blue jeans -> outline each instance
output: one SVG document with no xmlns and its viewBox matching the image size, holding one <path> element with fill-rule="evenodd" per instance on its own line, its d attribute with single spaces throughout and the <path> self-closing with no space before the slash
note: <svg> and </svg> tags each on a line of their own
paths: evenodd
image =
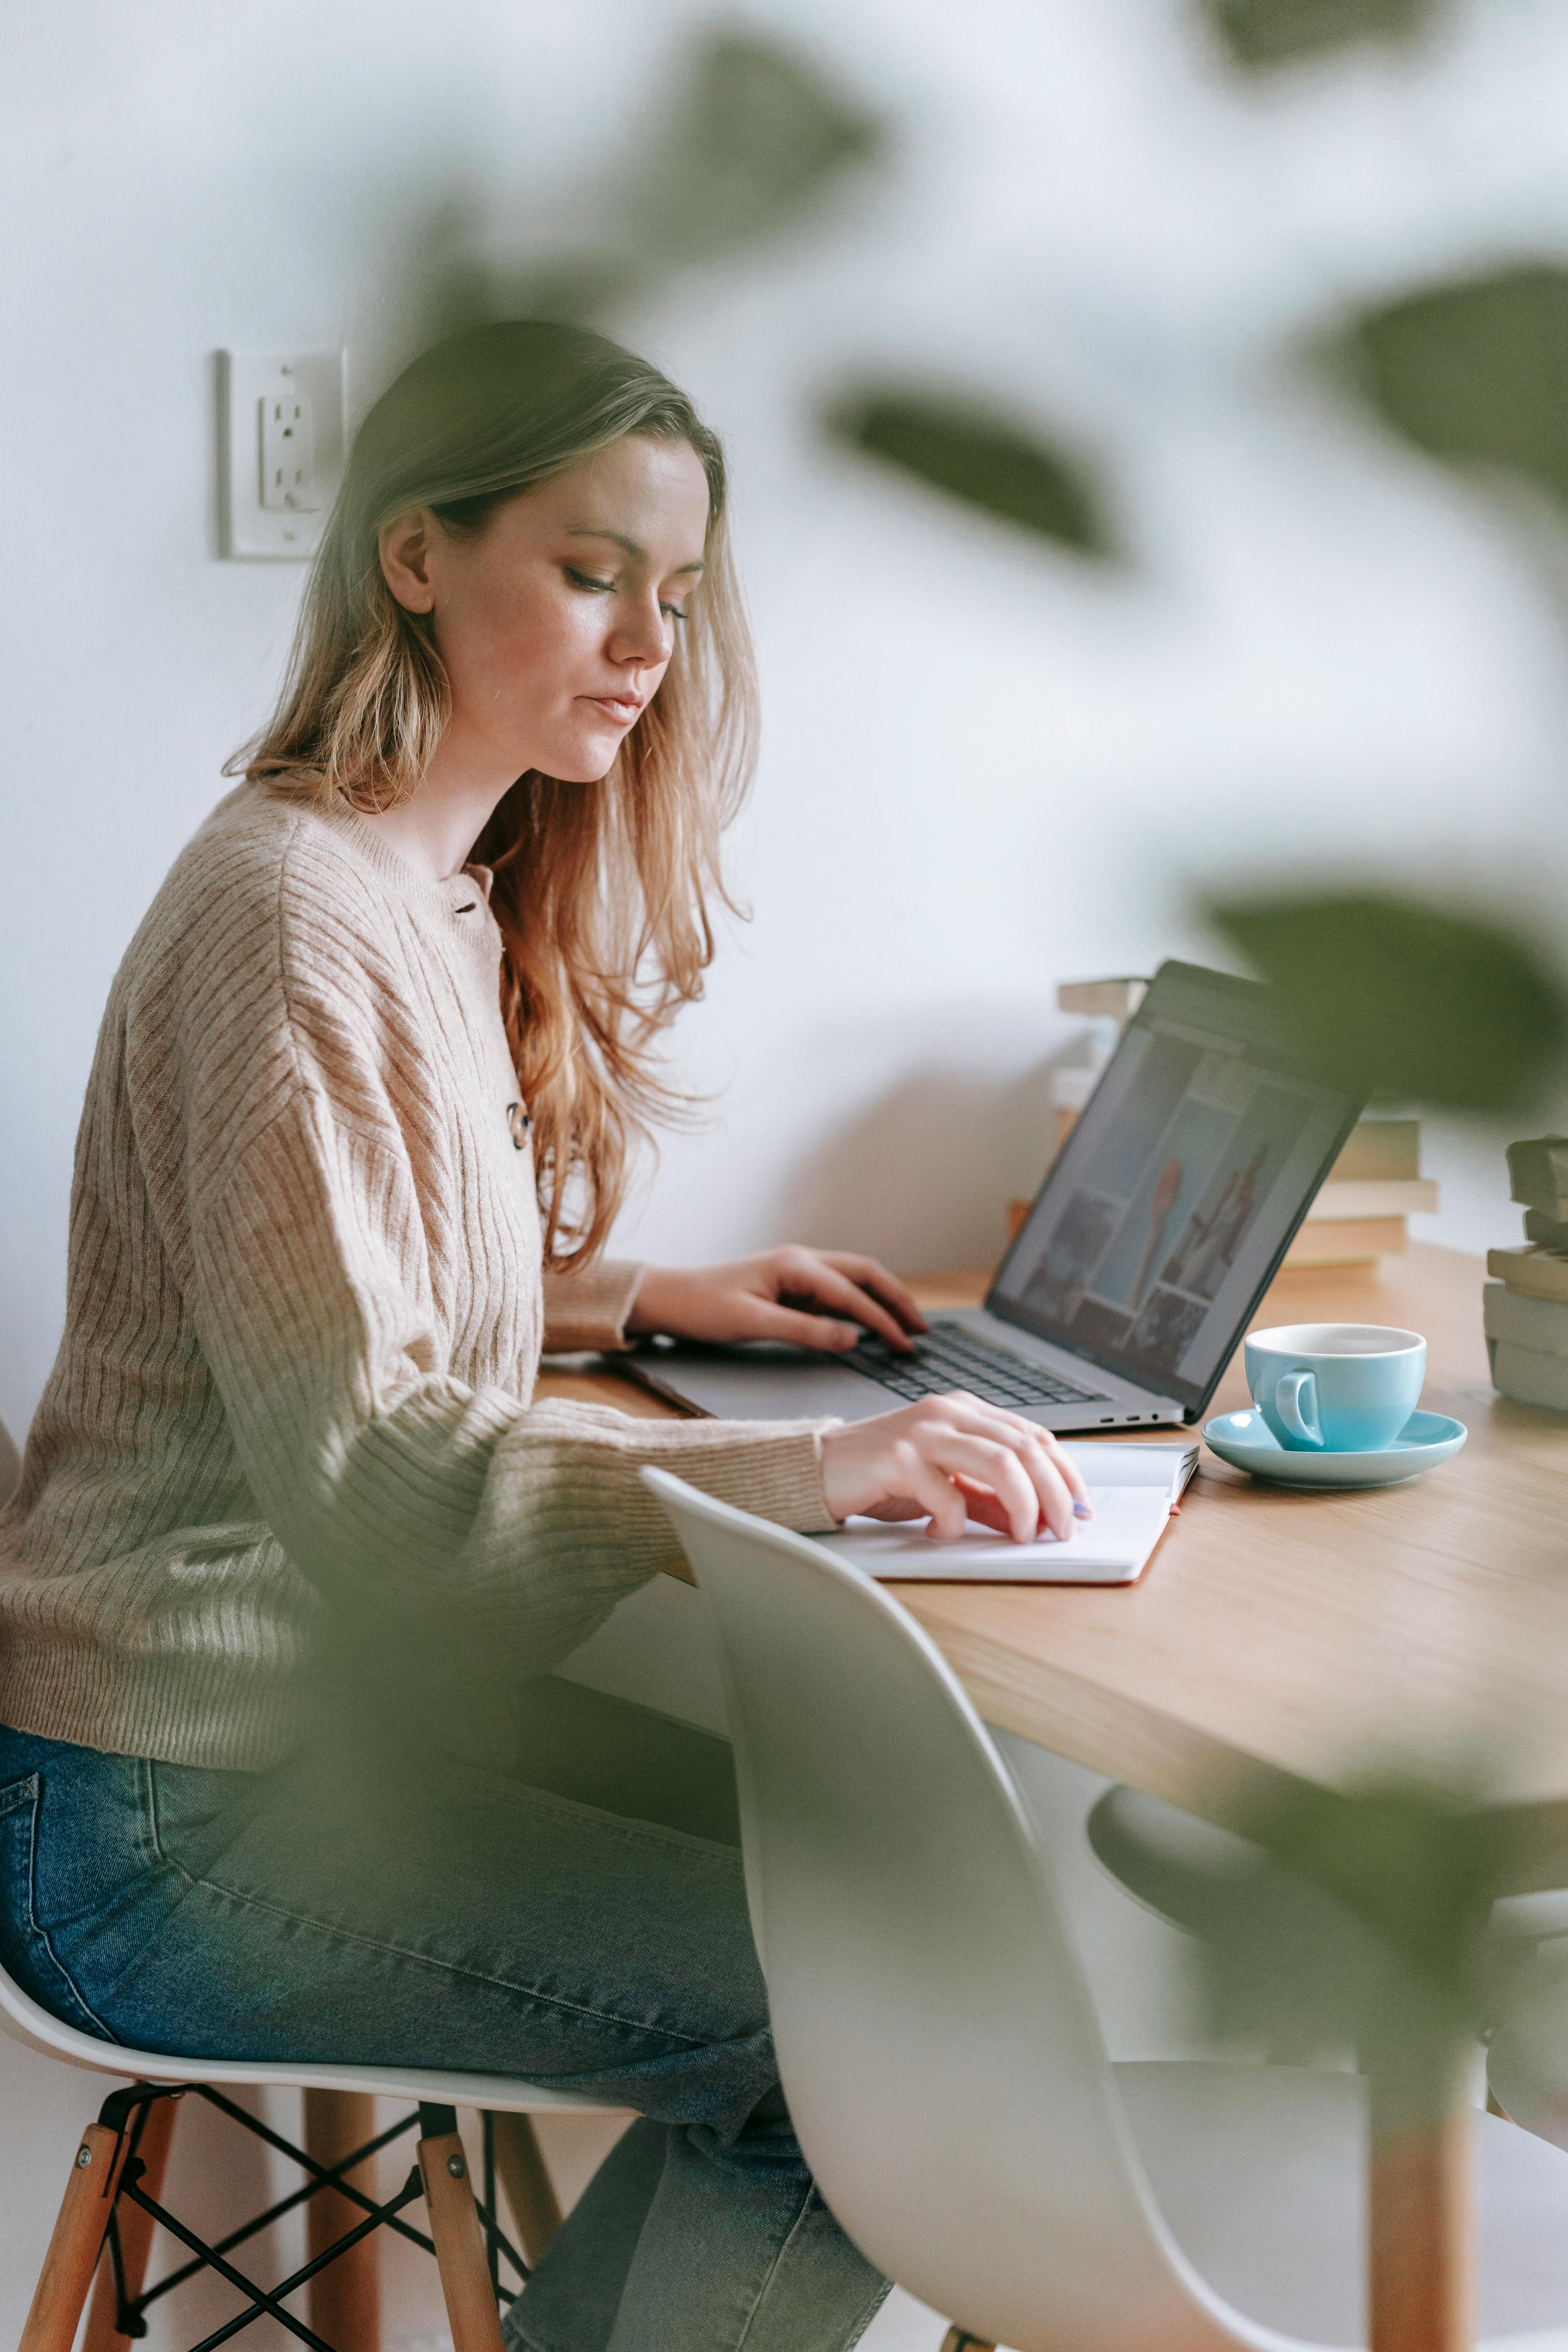
<svg viewBox="0 0 1568 2352">
<path fill-rule="evenodd" d="M 563 1725 L 542 1787 L 416 1752 L 359 1759 L 301 1758 L 262 1774 L 206 1770 L 102 1754 L 0 1727 L 0 1947 L 7 1970 L 52 2012 L 108 2041 L 183 2055 L 482 2070 L 593 2094 L 640 2115 L 604 2163 L 508 2317 L 514 2352 L 836 2352 L 858 2341 L 887 2284 L 846 2238 L 815 2190 L 782 2100 L 736 1847 L 724 1840 L 725 1791 L 683 1792 L 676 1728 L 651 1717 L 642 1744 L 633 1710 L 582 1697 L 555 1684 L 543 1717 Z M 606 1761 L 600 1720 L 606 1706 L 622 1754 Z M 561 1782 L 583 1779 L 599 1801 L 581 1802 Z M 718 1834 L 697 1835 L 679 1820 L 683 1809 Z"/>
</svg>

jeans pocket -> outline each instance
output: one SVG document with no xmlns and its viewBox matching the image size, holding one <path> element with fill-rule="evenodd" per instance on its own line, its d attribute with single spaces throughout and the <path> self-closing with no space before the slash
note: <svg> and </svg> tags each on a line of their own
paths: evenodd
<svg viewBox="0 0 1568 2352">
<path fill-rule="evenodd" d="M 42 1792 L 41 1776 L 36 1772 L 0 1789 L 0 1960 L 22 1990 L 58 2019 L 100 2039 L 114 2042 L 114 2037 L 84 2000 L 37 1918 L 36 1890 L 37 1820 Z"/>
</svg>

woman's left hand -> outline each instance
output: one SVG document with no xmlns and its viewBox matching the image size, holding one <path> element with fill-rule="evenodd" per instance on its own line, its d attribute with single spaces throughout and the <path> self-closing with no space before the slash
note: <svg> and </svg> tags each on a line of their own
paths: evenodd
<svg viewBox="0 0 1568 2352">
<path fill-rule="evenodd" d="M 684 1269 L 647 1268 L 637 1288 L 626 1327 L 629 1334 L 657 1333 L 712 1342 L 783 1341 L 818 1350 L 844 1352 L 869 1329 L 901 1352 L 910 1349 L 908 1335 L 929 1328 L 904 1285 L 875 1260 L 859 1255 L 787 1245 L 711 1266 Z"/>
</svg>

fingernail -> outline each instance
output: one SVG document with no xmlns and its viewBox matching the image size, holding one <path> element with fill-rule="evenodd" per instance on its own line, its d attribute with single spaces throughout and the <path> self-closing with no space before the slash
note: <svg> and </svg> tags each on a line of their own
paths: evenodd
<svg viewBox="0 0 1568 2352">
<path fill-rule="evenodd" d="M 1093 1507 L 1086 1502 L 1075 1501 L 1073 1507 L 1074 1517 L 1079 1519 L 1088 1519 L 1094 1517 Z"/>
</svg>

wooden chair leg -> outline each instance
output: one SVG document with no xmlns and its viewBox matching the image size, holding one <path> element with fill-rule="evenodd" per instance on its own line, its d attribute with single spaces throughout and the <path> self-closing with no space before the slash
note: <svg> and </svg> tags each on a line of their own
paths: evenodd
<svg viewBox="0 0 1568 2352">
<path fill-rule="evenodd" d="M 126 2137 L 96 2123 L 82 2135 L 18 2347 L 18 2352 L 70 2352 L 103 2243 L 127 2145 Z"/>
<path fill-rule="evenodd" d="M 563 2215 L 532 2121 L 527 2115 L 498 2111 L 492 2116 L 496 2167 L 516 2226 L 521 2252 L 531 2269 L 538 2264 L 562 2223 Z"/>
<path fill-rule="evenodd" d="M 179 2103 L 168 2096 L 153 2102 L 147 2108 L 137 2151 L 144 2168 L 140 2186 L 154 2200 L 160 2200 Z M 132 2339 L 120 2332 L 118 2295 L 112 2264 L 105 2259 L 99 2265 L 81 2352 L 131 2352 Z M 151 2217 L 128 2200 L 120 2209 L 118 2226 L 127 2298 L 134 2299 L 145 2283 L 154 2225 Z"/>
<path fill-rule="evenodd" d="M 420 2105 L 421 2137 L 416 2149 L 454 2352 L 504 2352 L 497 2304 L 490 2279 L 483 2230 L 474 2200 L 468 2162 L 451 2106 Z"/>
<path fill-rule="evenodd" d="M 310 2326 L 340 2352 L 380 2352 L 381 2326 L 379 2240 L 374 2234 L 346 2252 L 308 2284 L 308 2315 Z M 374 2137 L 374 2100 L 367 2094 L 307 2088 L 303 2095 L 305 2149 L 321 2164 L 333 2166 Z M 324 2189 L 310 2199 L 306 2208 L 308 2257 L 311 2259 L 363 2219 L 363 2210 L 333 2190 Z M 369 2166 L 348 2177 L 365 2193 L 370 2194 Z"/>
</svg>

